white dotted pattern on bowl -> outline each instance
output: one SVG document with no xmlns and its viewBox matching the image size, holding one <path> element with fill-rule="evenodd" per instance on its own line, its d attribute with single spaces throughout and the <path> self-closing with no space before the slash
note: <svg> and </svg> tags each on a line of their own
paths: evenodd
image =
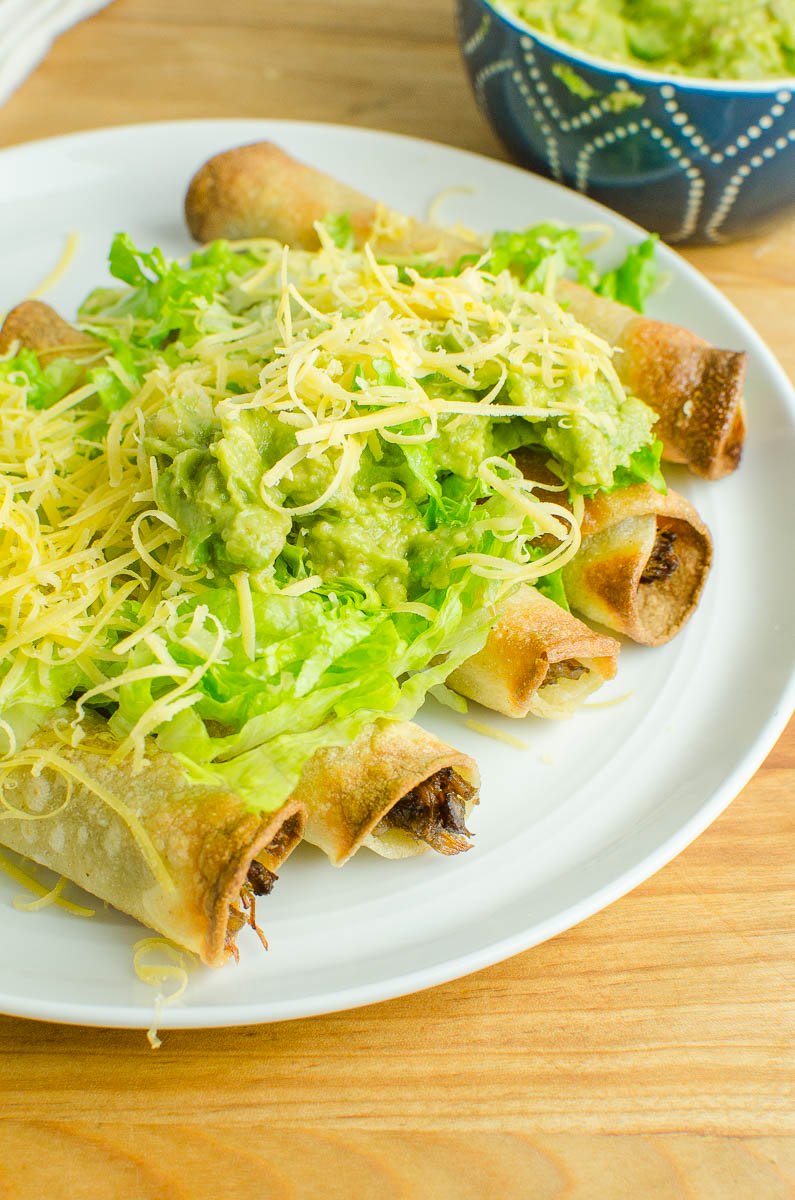
<svg viewBox="0 0 795 1200">
<path fill-rule="evenodd" d="M 660 86 L 660 94 L 671 125 L 666 129 L 646 118 L 631 120 L 594 136 L 580 150 L 576 163 L 574 185 L 580 192 L 587 193 L 593 155 L 618 142 L 643 134 L 655 140 L 686 177 L 688 193 L 682 224 L 670 240 L 684 240 L 693 234 L 701 216 L 706 186 L 703 174 L 694 158 L 700 156 L 716 166 L 734 158 L 786 117 L 792 102 L 792 92 L 785 88 L 778 91 L 769 112 L 758 118 L 732 142 L 720 147 L 709 143 L 688 113 L 680 105 L 674 85 L 667 83 Z M 543 137 L 550 171 L 556 180 L 563 181 L 556 127 L 565 134 L 587 127 L 611 111 L 612 97 L 584 104 L 581 112 L 572 118 L 566 118 L 552 96 L 536 61 L 533 39 L 524 36 L 520 39 L 523 61 L 520 65 L 508 56 L 492 63 L 477 72 L 474 82 L 476 98 L 481 110 L 487 115 L 486 90 L 494 79 L 508 71 Z M 782 132 L 775 142 L 739 165 L 724 188 L 705 227 L 709 240 L 719 241 L 721 228 L 732 210 L 743 186 L 753 173 L 795 141 L 794 127 Z M 470 57 L 479 50 L 491 30 L 492 18 L 486 14 L 473 36 L 462 42 L 464 57 Z M 614 87 L 617 92 L 629 92 L 629 82 L 619 77 Z"/>
</svg>

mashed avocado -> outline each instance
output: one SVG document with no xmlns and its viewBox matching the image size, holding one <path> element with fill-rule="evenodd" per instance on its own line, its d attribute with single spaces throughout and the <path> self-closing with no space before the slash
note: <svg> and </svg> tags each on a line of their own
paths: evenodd
<svg viewBox="0 0 795 1200">
<path fill-rule="evenodd" d="M 751 80 L 773 79 L 795 75 L 795 0 L 772 0 L 768 4 L 755 0 L 502 0 L 503 9 L 535 28 L 602 58 L 675 74 L 700 77 Z"/>
</svg>

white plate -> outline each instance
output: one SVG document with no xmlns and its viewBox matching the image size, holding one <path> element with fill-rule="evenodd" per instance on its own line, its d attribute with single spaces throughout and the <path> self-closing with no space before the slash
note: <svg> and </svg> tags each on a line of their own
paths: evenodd
<svg viewBox="0 0 795 1200">
<path fill-rule="evenodd" d="M 523 752 L 468 731 L 461 718 L 427 705 L 422 724 L 477 756 L 483 776 L 482 802 L 473 819 L 477 846 L 467 856 L 384 862 L 365 852 L 338 872 L 319 853 L 303 848 L 291 859 L 273 896 L 259 907 L 272 949 L 264 956 L 250 930 L 243 931 L 240 966 L 194 972 L 182 1004 L 162 1010 L 161 1028 L 251 1023 L 328 1012 L 400 995 L 465 974 L 516 953 L 568 928 L 631 889 L 672 858 L 715 818 L 757 768 L 787 720 L 793 692 L 791 662 L 795 633 L 791 521 L 795 506 L 793 393 L 781 370 L 753 330 L 712 286 L 670 250 L 659 250 L 671 282 L 652 308 L 720 344 L 749 350 L 750 436 L 741 470 L 719 484 L 703 484 L 680 472 L 670 478 L 697 503 L 715 534 L 717 562 L 696 617 L 672 645 L 658 650 L 624 648 L 617 680 L 598 696 L 629 697 L 611 708 L 588 708 L 566 723 L 488 721 L 526 739 Z M 397 136 L 321 125 L 259 121 L 204 121 L 121 128 L 64 137 L 0 153 L 0 311 L 21 299 L 53 268 L 69 230 L 81 235 L 76 259 L 47 298 L 68 315 L 89 287 L 103 280 L 109 239 L 117 229 L 178 255 L 191 247 L 180 212 L 187 180 L 208 155 L 250 139 L 273 138 L 298 156 L 407 211 L 422 215 L 437 193 L 454 185 L 469 189 L 447 197 L 445 217 L 479 228 L 520 228 L 549 216 L 568 223 L 602 222 L 616 234 L 607 259 L 638 239 L 639 230 L 579 195 L 513 167 L 450 148 Z M 19 888 L 0 874 L 0 1011 L 84 1024 L 147 1027 L 153 1016 L 153 992 L 132 974 L 131 947 L 145 932 L 135 922 L 101 906 L 93 920 L 80 920 L 54 908 L 27 915 L 11 907 Z"/>
</svg>

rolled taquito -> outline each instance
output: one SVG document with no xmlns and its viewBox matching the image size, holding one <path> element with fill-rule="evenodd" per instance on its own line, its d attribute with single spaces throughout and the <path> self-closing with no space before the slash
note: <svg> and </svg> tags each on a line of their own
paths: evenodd
<svg viewBox="0 0 795 1200">
<path fill-rule="evenodd" d="M 35 350 L 44 363 L 55 357 L 68 357 L 80 362 L 87 362 L 107 352 L 107 345 L 64 320 L 50 305 L 37 300 L 26 300 L 9 311 L 0 330 L 0 354 L 8 353 L 15 345 Z"/>
<path fill-rule="evenodd" d="M 144 768 L 136 775 L 110 761 L 117 744 L 102 719 L 86 716 L 84 740 L 73 748 L 66 740 L 73 711 L 61 710 L 13 757 L 0 764 L 0 843 L 70 879 L 94 895 L 197 954 L 206 965 L 219 966 L 235 951 L 235 936 L 244 923 L 253 923 L 253 897 L 271 889 L 275 871 L 301 839 L 306 814 L 299 799 L 290 797 L 276 812 L 252 812 L 236 794 L 189 781 L 175 757 L 150 746 Z"/>
<path fill-rule="evenodd" d="M 743 394 L 746 354 L 715 348 L 685 328 L 648 318 L 569 280 L 560 280 L 557 296 L 580 321 L 616 348 L 615 365 L 623 384 L 657 414 L 656 436 L 662 441 L 666 460 L 685 464 L 699 475 L 714 480 L 731 472 L 739 464 L 745 435 Z M 485 244 L 394 214 L 396 232 L 391 239 L 380 234 L 379 207 L 373 200 L 289 156 L 267 141 L 233 149 L 215 156 L 196 173 L 187 192 L 186 211 L 189 228 L 197 240 L 266 236 L 309 250 L 319 245 L 314 223 L 328 214 L 349 213 L 356 244 L 374 239 L 374 250 L 385 257 L 432 256 L 440 263 L 453 266 L 463 254 L 483 251 Z"/>
<path fill-rule="evenodd" d="M 500 604 L 499 618 L 492 630 L 483 649 L 452 673 L 446 682 L 452 690 L 493 710 L 512 717 L 523 717 L 529 714 L 547 718 L 569 717 L 589 695 L 615 674 L 620 646 L 615 639 L 592 631 L 581 621 L 534 588 L 523 586 Z"/>
<path fill-rule="evenodd" d="M 743 395 L 746 361 L 746 354 L 717 348 L 683 327 L 645 317 L 628 307 L 595 294 L 592 290 L 568 280 L 559 280 L 556 295 L 578 319 L 614 346 L 616 371 L 627 390 L 642 400 L 658 415 L 654 431 L 663 444 L 663 457 L 668 461 L 686 464 L 693 473 L 712 480 L 732 472 L 740 462 L 746 429 Z"/>
<path fill-rule="evenodd" d="M 582 543 L 577 554 L 563 569 L 563 580 L 570 605 L 589 621 L 595 621 L 644 645 L 661 645 L 675 636 L 695 610 L 710 568 L 712 553 L 710 532 L 691 503 L 683 496 L 670 489 L 665 496 L 643 483 L 587 499 L 581 526 Z"/>
<path fill-rule="evenodd" d="M 383 208 L 366 195 L 291 157 L 272 142 L 258 142 L 219 153 L 202 166 L 191 180 L 185 200 L 186 221 L 193 236 L 203 243 L 217 238 L 240 239 L 265 236 L 299 248 L 316 249 L 319 243 L 314 224 L 328 215 L 348 215 L 356 244 L 372 243 L 375 253 L 396 257 L 427 257 L 452 266 L 461 256 L 478 249 L 477 243 L 452 233 Z M 379 214 L 389 217 L 379 221 Z"/>
<path fill-rule="evenodd" d="M 466 815 L 477 801 L 479 776 L 476 763 L 469 756 L 453 749 L 413 723 L 381 720 L 369 727 L 348 746 L 318 750 L 304 769 L 297 792 L 307 812 L 306 840 L 321 848 L 335 865 L 342 865 L 363 845 L 390 859 L 416 855 L 429 848 L 448 856 L 469 849 Z"/>
</svg>

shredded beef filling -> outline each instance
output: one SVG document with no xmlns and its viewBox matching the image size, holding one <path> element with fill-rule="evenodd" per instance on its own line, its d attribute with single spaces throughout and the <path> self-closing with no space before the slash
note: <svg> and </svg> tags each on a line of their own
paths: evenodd
<svg viewBox="0 0 795 1200">
<path fill-rule="evenodd" d="M 256 897 L 270 894 L 278 878 L 276 874 L 263 866 L 258 860 L 253 860 L 249 867 L 246 878 L 241 888 L 239 900 L 241 905 L 241 909 L 231 905 L 226 937 L 226 949 L 238 961 L 238 951 L 234 940 L 236 935 L 245 924 L 251 927 L 257 934 L 266 950 L 268 943 L 256 920 Z"/>
<path fill-rule="evenodd" d="M 247 925 L 255 931 L 267 951 L 268 943 L 256 920 L 256 897 L 270 894 L 278 876 L 254 859 L 249 867 L 246 878 L 241 888 L 239 900 L 241 905 L 241 909 L 231 906 L 227 936 L 227 945 L 237 961 L 238 953 L 233 940 L 235 935 L 243 925 Z"/>
<path fill-rule="evenodd" d="M 267 869 L 258 860 L 253 860 L 247 874 L 247 881 L 255 896 L 269 895 L 278 877 L 275 873 Z"/>
<path fill-rule="evenodd" d="M 541 686 L 545 687 L 562 679 L 571 679 L 576 680 L 589 670 L 576 657 L 549 664 L 548 670 Z"/>
<path fill-rule="evenodd" d="M 645 584 L 666 580 L 679 568 L 679 560 L 673 548 L 677 535 L 674 530 L 660 530 L 657 534 L 654 546 L 641 576 L 640 583 Z"/>
<path fill-rule="evenodd" d="M 443 768 L 406 794 L 391 810 L 375 829 L 375 834 L 382 834 L 395 827 L 405 830 L 425 843 L 439 853 L 449 855 L 468 850 L 470 833 L 466 828 L 466 804 L 476 795 L 476 790 L 451 768 Z"/>
</svg>

